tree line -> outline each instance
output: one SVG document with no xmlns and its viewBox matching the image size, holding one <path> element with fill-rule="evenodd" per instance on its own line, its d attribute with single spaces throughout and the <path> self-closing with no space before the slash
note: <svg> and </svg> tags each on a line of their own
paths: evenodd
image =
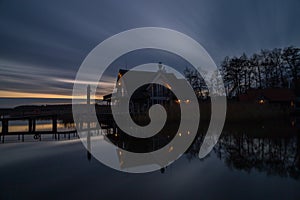
<svg viewBox="0 0 300 200">
<path fill-rule="evenodd" d="M 240 56 L 227 57 L 227 55 L 221 63 L 220 70 L 226 90 L 227 96 L 236 96 L 245 92 L 250 89 L 279 88 L 290 88 L 296 90 L 298 81 L 300 80 L 300 48 L 291 46 L 284 48 L 275 48 L 271 50 L 267 49 L 262 50 L 249 56 L 244 53 Z M 184 69 L 184 75 L 194 89 L 199 98 L 203 96 L 204 91 L 207 91 L 207 87 L 201 75 L 195 70 L 188 68 Z"/>
</svg>

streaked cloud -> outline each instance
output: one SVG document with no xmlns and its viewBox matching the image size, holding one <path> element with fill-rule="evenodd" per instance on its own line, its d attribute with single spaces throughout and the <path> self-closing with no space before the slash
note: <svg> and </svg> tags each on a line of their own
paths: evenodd
<svg viewBox="0 0 300 200">
<path fill-rule="evenodd" d="M 225 56 L 239 55 L 243 52 L 250 53 L 258 51 L 262 48 L 269 48 L 282 47 L 291 45 L 300 46 L 300 33 L 299 14 L 300 1 L 295 0 L 279 1 L 281 0 L 251 1 L 229 0 L 230 1 L 204 0 L 174 1 L 170 0 L 162 1 L 156 0 L 150 1 L 130 0 L 120 1 L 116 0 L 88 1 L 66 1 L 62 0 L 42 1 L 31 0 L 18 2 L 7 0 L 1 0 L 0 5 L 0 84 L 1 97 L 5 95 L 44 97 L 51 95 L 56 95 L 70 97 L 77 70 L 88 53 L 97 45 L 108 37 L 125 30 L 138 27 L 153 26 L 165 27 L 177 30 L 191 36 L 204 46 L 218 65 Z M 109 93 L 113 87 L 117 68 L 123 66 L 121 61 L 101 80 L 98 90 L 101 94 Z M 135 63 L 128 58 L 126 65 L 130 65 Z"/>
</svg>

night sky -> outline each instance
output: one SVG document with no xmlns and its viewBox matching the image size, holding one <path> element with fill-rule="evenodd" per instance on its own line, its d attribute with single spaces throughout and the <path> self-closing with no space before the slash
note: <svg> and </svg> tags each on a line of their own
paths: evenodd
<svg viewBox="0 0 300 200">
<path fill-rule="evenodd" d="M 249 54 L 260 51 L 260 49 L 271 49 L 277 47 L 300 46 L 300 1 L 283 1 L 271 0 L 267 1 L 255 0 L 239 0 L 221 1 L 211 0 L 203 1 L 199 0 L 165 1 L 145 1 L 137 0 L 127 1 L 123 0 L 71 1 L 53 0 L 49 1 L 29 0 L 0 0 L 0 97 L 32 97 L 47 98 L 52 97 L 71 98 L 73 83 L 77 71 L 86 55 L 97 45 L 107 38 L 122 31 L 134 28 L 152 26 L 170 28 L 184 33 L 201 43 L 218 65 L 225 56 L 237 56 L 245 52 Z M 125 62 L 130 65 L 130 59 Z M 115 77 L 108 77 L 113 81 Z"/>
</svg>

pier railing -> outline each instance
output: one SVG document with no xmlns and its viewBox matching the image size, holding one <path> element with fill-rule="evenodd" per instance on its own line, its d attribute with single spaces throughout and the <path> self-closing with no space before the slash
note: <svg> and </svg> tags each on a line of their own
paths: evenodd
<svg viewBox="0 0 300 200">
<path fill-rule="evenodd" d="M 91 123 L 95 123 L 89 119 L 88 115 L 81 115 L 81 119 L 77 120 L 78 124 L 75 124 L 74 130 L 58 130 L 58 115 L 32 115 L 28 116 L 16 117 L 0 118 L 2 125 L 2 130 L 0 134 L 0 141 L 5 142 L 5 136 L 18 136 L 18 140 L 24 141 L 24 137 L 28 135 L 32 135 L 34 139 L 38 140 L 42 140 L 42 135 L 53 135 L 53 139 L 60 140 L 61 135 L 68 136 L 69 140 L 72 134 L 74 137 L 78 137 L 77 130 L 82 131 L 98 131 L 101 129 L 106 129 L 110 131 L 111 128 L 115 133 L 116 125 L 111 114 L 109 113 L 97 113 L 97 116 L 100 127 L 96 126 L 97 127 L 91 127 L 93 126 L 88 127 L 84 126 L 88 123 L 93 124 Z M 27 121 L 28 128 L 24 131 L 13 131 L 9 130 L 10 124 L 8 123 L 14 121 Z M 50 120 L 52 125 L 51 130 L 37 130 L 37 120 Z"/>
<path fill-rule="evenodd" d="M 39 115 L 37 116 L 27 116 L 17 117 L 1 118 L 0 120 L 2 123 L 2 130 L 0 134 L 0 140 L 1 140 L 3 144 L 5 140 L 5 136 L 15 135 L 18 136 L 18 139 L 24 141 L 24 136 L 27 135 L 33 135 L 34 139 L 38 139 L 40 140 L 42 139 L 41 135 L 53 134 L 54 139 L 58 139 L 59 141 L 61 134 L 68 135 L 68 136 L 70 140 L 70 135 L 72 134 L 76 135 L 77 134 L 76 130 L 58 131 L 58 126 L 57 119 L 58 121 L 57 115 Z M 13 122 L 11 121 L 28 121 L 28 131 L 9 131 L 9 122 Z M 52 129 L 50 130 L 40 131 L 36 130 L 37 120 L 42 120 L 44 119 L 51 120 L 52 122 Z"/>
</svg>

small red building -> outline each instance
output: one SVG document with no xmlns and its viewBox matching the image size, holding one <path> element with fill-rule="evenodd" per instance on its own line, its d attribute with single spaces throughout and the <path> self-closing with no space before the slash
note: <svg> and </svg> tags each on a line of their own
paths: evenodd
<svg viewBox="0 0 300 200">
<path fill-rule="evenodd" d="M 275 103 L 288 106 L 294 107 L 295 105 L 296 96 L 293 90 L 286 88 L 269 88 L 265 89 L 255 89 L 249 90 L 244 94 L 240 94 L 238 97 L 239 101 L 244 102 L 252 102 L 261 104 L 270 103 Z"/>
</svg>

